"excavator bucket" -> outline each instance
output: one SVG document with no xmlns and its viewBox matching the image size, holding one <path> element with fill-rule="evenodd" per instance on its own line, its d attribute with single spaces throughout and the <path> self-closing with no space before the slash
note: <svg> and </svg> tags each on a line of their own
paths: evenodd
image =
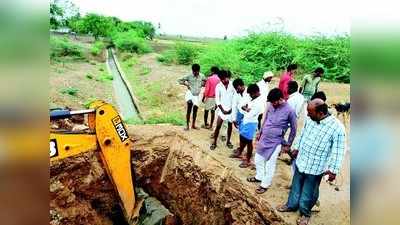
<svg viewBox="0 0 400 225">
<path fill-rule="evenodd" d="M 81 112 L 88 115 L 89 128 L 94 128 L 95 132 L 91 134 L 73 133 L 60 133 L 54 130 L 50 134 L 50 161 L 57 160 L 85 152 L 96 150 L 100 150 L 101 156 L 104 166 L 115 189 L 118 193 L 125 217 L 129 224 L 135 224 L 139 216 L 139 211 L 142 201 L 136 201 L 135 196 L 132 170 L 131 167 L 131 143 L 125 126 L 121 118 L 112 105 L 99 101 L 95 101 L 90 107 L 92 110 Z M 57 118 L 64 117 L 58 113 Z M 68 115 L 63 116 L 68 118 Z"/>
</svg>

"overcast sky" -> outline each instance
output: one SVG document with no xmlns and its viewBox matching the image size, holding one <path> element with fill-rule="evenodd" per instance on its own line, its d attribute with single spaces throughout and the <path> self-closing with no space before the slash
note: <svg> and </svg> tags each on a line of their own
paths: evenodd
<svg viewBox="0 0 400 225">
<path fill-rule="evenodd" d="M 271 28 L 267 25 L 272 23 L 275 30 L 281 28 L 284 20 L 284 30 L 299 35 L 310 35 L 318 33 L 329 34 L 341 34 L 350 32 L 350 7 L 347 0 L 336 0 L 329 3 L 324 3 L 320 0 L 277 0 L 273 1 L 269 0 L 139 0 L 72 0 L 80 9 L 80 13 L 94 12 L 109 16 L 115 16 L 125 21 L 138 20 L 143 20 L 150 21 L 156 25 L 161 22 L 161 32 L 169 34 L 178 34 L 201 37 L 223 37 L 224 35 L 233 36 L 246 34 L 247 30 L 258 31 L 265 31 Z"/>
</svg>

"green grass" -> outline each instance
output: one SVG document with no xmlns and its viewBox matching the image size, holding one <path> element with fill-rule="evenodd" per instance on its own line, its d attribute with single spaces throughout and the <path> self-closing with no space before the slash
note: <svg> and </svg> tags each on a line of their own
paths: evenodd
<svg viewBox="0 0 400 225">
<path fill-rule="evenodd" d="M 299 37 L 284 33 L 273 32 L 271 33 L 253 33 L 245 37 L 230 39 L 226 41 L 217 41 L 211 42 L 206 45 L 197 45 L 180 41 L 172 48 L 163 52 L 157 59 L 160 62 L 166 64 L 184 64 L 199 63 L 203 74 L 209 74 L 209 69 L 213 66 L 231 70 L 234 77 L 241 77 L 248 84 L 260 80 L 264 72 L 270 70 L 276 74 L 285 69 L 290 63 L 295 63 L 299 65 L 298 73 L 301 77 L 308 73 L 312 73 L 316 67 L 321 67 L 325 69 L 323 80 L 328 81 L 350 83 L 350 36 L 342 36 L 327 37 L 323 36 Z"/>
<path fill-rule="evenodd" d="M 192 64 L 194 61 L 198 56 L 202 49 L 202 45 L 198 45 L 186 42 L 180 41 L 175 44 L 174 49 L 170 49 L 165 51 L 159 56 L 157 58 L 158 61 L 162 63 L 167 65 L 171 65 L 173 63 L 179 64 L 186 65 Z"/>
<path fill-rule="evenodd" d="M 105 49 L 105 45 L 104 42 L 100 41 L 96 41 L 91 47 L 90 51 L 93 56 L 97 56 L 101 54 L 104 50 Z"/>
<path fill-rule="evenodd" d="M 61 89 L 60 93 L 61 92 L 63 94 L 67 94 L 71 96 L 76 96 L 79 90 L 77 88 L 73 87 L 69 87 Z"/>
<path fill-rule="evenodd" d="M 165 101 L 165 97 L 163 93 L 162 94 L 163 81 L 155 81 L 147 82 L 143 81 L 142 76 L 143 68 L 137 73 L 135 73 L 132 67 L 138 64 L 137 56 L 132 56 L 132 57 L 122 62 L 121 65 L 129 81 L 132 86 L 135 96 L 139 99 L 140 104 L 146 108 L 145 117 L 142 121 L 135 119 L 131 119 L 126 121 L 126 123 L 133 124 L 152 124 L 167 123 L 175 125 L 181 125 L 185 123 L 184 118 L 180 111 L 172 111 L 164 106 L 163 101 Z"/>
<path fill-rule="evenodd" d="M 113 76 L 107 72 L 103 72 L 94 80 L 102 82 L 108 81 L 112 81 L 113 80 Z"/>
<path fill-rule="evenodd" d="M 141 76 L 149 74 L 151 72 L 151 68 L 146 66 L 142 66 L 141 68 L 140 75 L 143 75 Z"/>
<path fill-rule="evenodd" d="M 112 40 L 115 45 L 119 50 L 128 52 L 141 54 L 151 52 L 152 50 L 147 40 L 146 40 L 134 30 L 129 30 L 131 31 L 123 32 L 119 32 L 115 33 L 112 37 Z"/>
<path fill-rule="evenodd" d="M 97 99 L 94 98 L 90 98 L 84 102 L 83 105 L 86 109 L 89 109 L 90 105 Z"/>
<path fill-rule="evenodd" d="M 183 116 L 182 116 L 180 112 L 166 112 L 163 116 L 159 117 L 159 116 L 150 117 L 145 120 L 144 123 L 147 124 L 161 124 L 165 123 L 182 126 L 183 125 L 186 123 Z"/>
<path fill-rule="evenodd" d="M 86 74 L 85 78 L 86 77 L 88 79 L 93 79 L 93 75 L 89 74 Z"/>
<path fill-rule="evenodd" d="M 61 61 L 65 58 L 69 58 L 73 60 L 84 60 L 85 58 L 83 48 L 82 46 L 71 42 L 67 37 L 64 37 L 50 36 L 50 60 L 57 61 Z"/>
</svg>

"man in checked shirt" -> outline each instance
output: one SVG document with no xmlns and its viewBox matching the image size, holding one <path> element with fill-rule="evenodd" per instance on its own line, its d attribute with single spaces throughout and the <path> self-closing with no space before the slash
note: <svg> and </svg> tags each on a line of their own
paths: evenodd
<svg viewBox="0 0 400 225">
<path fill-rule="evenodd" d="M 344 157 L 345 149 L 345 129 L 342 123 L 337 119 L 329 114 L 327 105 L 322 99 L 314 99 L 308 103 L 307 109 L 309 118 L 305 122 L 303 130 L 300 136 L 294 144 L 293 149 L 289 154 L 296 159 L 296 166 L 291 189 L 287 203 L 278 207 L 277 210 L 281 212 L 293 212 L 299 210 L 301 214 L 296 224 L 303 225 L 309 224 L 311 214 L 311 210 L 317 201 L 319 196 L 319 188 L 322 177 L 328 175 L 328 180 L 331 181 L 335 180 L 336 176 L 339 172 Z"/>
</svg>

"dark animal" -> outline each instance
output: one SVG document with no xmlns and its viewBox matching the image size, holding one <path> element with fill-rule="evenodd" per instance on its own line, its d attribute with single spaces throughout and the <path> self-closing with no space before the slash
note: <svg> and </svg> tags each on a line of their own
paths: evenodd
<svg viewBox="0 0 400 225">
<path fill-rule="evenodd" d="M 331 107 L 334 107 L 337 113 L 337 117 L 340 117 L 338 116 L 342 115 L 344 120 L 348 119 L 347 118 L 350 114 L 350 102 L 347 102 L 343 104 L 341 103 L 332 104 Z"/>
</svg>

